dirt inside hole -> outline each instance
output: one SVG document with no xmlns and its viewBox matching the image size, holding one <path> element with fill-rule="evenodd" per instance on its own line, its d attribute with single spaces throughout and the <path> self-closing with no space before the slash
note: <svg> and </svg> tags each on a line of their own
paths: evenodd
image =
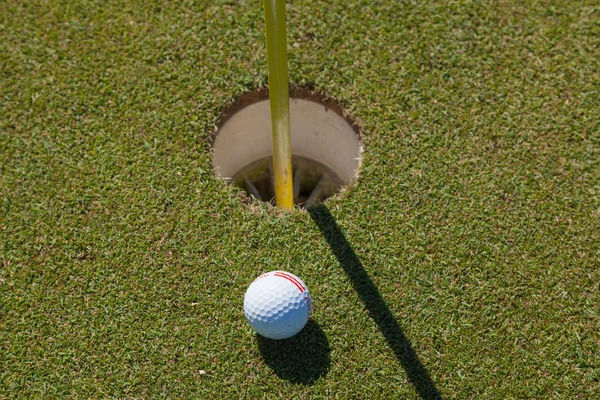
<svg viewBox="0 0 600 400">
<path fill-rule="evenodd" d="M 317 204 L 337 193 L 343 185 L 342 180 L 329 168 L 318 161 L 300 156 L 292 156 L 292 170 L 294 190 L 294 203 L 304 208 Z M 269 156 L 256 161 L 243 168 L 234 175 L 232 179 L 233 183 L 242 188 L 249 194 L 260 200 L 274 204 L 274 191 L 272 161 L 273 157 Z"/>
</svg>

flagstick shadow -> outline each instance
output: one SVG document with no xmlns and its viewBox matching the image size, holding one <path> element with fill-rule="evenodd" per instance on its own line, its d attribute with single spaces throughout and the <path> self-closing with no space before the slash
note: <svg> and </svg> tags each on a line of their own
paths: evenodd
<svg viewBox="0 0 600 400">
<path fill-rule="evenodd" d="M 409 380 L 414 386 L 419 396 L 423 399 L 442 399 L 441 395 L 412 346 L 410 340 L 406 337 L 394 316 L 366 271 L 331 214 L 328 208 L 322 205 L 312 207 L 308 210 L 313 220 L 319 228 L 344 271 L 351 281 L 370 315 L 376 323 L 400 363 L 406 372 Z"/>
</svg>

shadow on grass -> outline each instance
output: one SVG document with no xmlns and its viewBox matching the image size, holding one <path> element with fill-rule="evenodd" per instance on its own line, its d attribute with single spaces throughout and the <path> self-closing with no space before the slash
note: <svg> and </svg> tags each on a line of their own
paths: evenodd
<svg viewBox="0 0 600 400">
<path fill-rule="evenodd" d="M 326 375 L 330 367 L 330 347 L 326 336 L 317 323 L 310 319 L 305 327 L 297 334 L 291 338 L 282 340 L 274 340 L 265 338 L 257 334 L 258 347 L 265 362 L 275 373 L 279 377 L 294 383 L 310 385 L 320 378 Z"/>
<path fill-rule="evenodd" d="M 344 271 L 351 280 L 354 287 L 369 313 L 383 334 L 398 360 L 406 372 L 409 380 L 414 386 L 419 395 L 423 399 L 441 399 L 441 395 L 433 382 L 424 366 L 387 305 L 342 232 L 327 207 L 319 205 L 307 210 L 322 233 Z"/>
</svg>

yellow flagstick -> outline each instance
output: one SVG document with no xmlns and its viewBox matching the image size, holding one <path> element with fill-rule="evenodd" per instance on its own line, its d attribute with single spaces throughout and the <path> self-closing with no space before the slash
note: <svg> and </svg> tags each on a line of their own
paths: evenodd
<svg viewBox="0 0 600 400">
<path fill-rule="evenodd" d="M 285 0 L 264 0 L 268 71 L 269 77 L 269 90 L 271 117 L 273 150 L 273 163 L 276 206 L 283 209 L 289 209 L 293 207 L 293 189 L 291 143 L 289 112 L 289 101 L 287 53 L 285 5 Z"/>
</svg>

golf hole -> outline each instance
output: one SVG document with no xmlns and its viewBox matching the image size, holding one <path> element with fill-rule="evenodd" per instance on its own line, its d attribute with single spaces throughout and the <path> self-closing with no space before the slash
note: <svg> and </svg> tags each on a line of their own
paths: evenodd
<svg viewBox="0 0 600 400">
<path fill-rule="evenodd" d="M 291 89 L 290 94 L 290 116 L 294 202 L 304 208 L 309 208 L 340 192 L 343 187 L 350 184 L 357 176 L 361 161 L 361 143 L 358 131 L 350 120 L 346 118 L 340 106 L 332 100 L 305 89 Z M 272 147 L 270 109 L 267 89 L 261 89 L 242 95 L 225 111 L 220 121 L 218 130 L 213 138 L 213 164 L 218 175 L 230 183 L 235 184 L 257 199 L 274 204 L 274 192 L 272 162 Z"/>
</svg>

